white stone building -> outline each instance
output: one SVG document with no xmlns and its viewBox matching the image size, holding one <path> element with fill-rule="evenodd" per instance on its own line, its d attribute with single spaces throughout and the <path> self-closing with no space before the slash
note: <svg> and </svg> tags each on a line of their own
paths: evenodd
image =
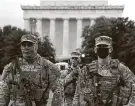
<svg viewBox="0 0 135 106">
<path fill-rule="evenodd" d="M 82 29 L 86 26 L 90 25 L 91 27 L 94 23 L 94 19 L 101 16 L 112 17 L 121 17 L 124 9 L 124 7 L 123 5 L 119 6 L 114 6 L 108 5 L 108 0 L 99 0 L 79 1 L 49 1 L 41 0 L 40 2 L 40 6 L 27 6 L 22 5 L 21 7 L 23 11 L 24 24 L 24 28 L 28 31 L 33 32 L 37 32 L 39 33 L 41 37 L 48 35 L 50 38 L 53 44 L 56 49 L 56 53 L 57 57 L 61 58 L 64 57 L 68 57 L 71 52 L 77 48 L 80 48 L 81 46 L 82 38 L 80 37 L 82 33 Z"/>
</svg>

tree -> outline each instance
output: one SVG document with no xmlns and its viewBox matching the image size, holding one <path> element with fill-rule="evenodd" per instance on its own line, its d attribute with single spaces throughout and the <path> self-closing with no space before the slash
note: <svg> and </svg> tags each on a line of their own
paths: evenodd
<svg viewBox="0 0 135 106">
<path fill-rule="evenodd" d="M 20 48 L 19 49 L 19 44 L 21 36 L 27 33 L 25 30 L 22 30 L 16 27 L 13 27 L 9 25 L 7 25 L 0 29 L 0 72 L 2 72 L 3 67 L 10 61 L 11 61 L 10 59 L 16 55 L 21 55 Z"/>
<path fill-rule="evenodd" d="M 47 36 L 46 36 L 42 38 L 44 39 L 42 40 L 40 40 L 38 45 L 39 45 L 38 53 L 42 56 L 47 58 L 49 60 L 53 62 L 54 64 L 55 60 L 55 48 L 54 50 L 53 45 L 50 41 L 49 37 Z"/>
<path fill-rule="evenodd" d="M 96 53 L 95 55 L 94 50 L 95 38 L 99 36 L 104 35 L 111 37 L 113 41 L 113 50 L 114 48 L 112 55 L 111 53 L 112 58 L 117 58 L 122 62 L 125 64 L 135 73 L 134 68 L 135 70 L 135 66 L 133 65 L 135 62 L 135 23 L 127 18 L 112 18 L 100 17 L 95 20 L 95 25 L 94 25 L 91 27 L 88 26 L 84 28 L 82 36 L 84 39 L 83 44 L 82 42 L 82 47 L 83 51 L 85 54 L 89 54 L 89 58 L 93 60 L 96 59 Z"/>
</svg>

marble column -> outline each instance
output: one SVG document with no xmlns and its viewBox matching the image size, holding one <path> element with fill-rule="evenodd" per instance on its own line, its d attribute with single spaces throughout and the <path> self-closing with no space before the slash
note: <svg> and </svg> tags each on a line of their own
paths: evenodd
<svg viewBox="0 0 135 106">
<path fill-rule="evenodd" d="M 55 18 L 51 18 L 50 21 L 50 37 L 52 44 L 53 42 L 54 47 L 56 47 L 55 38 Z"/>
<path fill-rule="evenodd" d="M 69 54 L 69 19 L 68 18 L 64 18 L 66 19 L 62 19 L 64 20 L 63 23 L 63 56 L 68 56 Z"/>
<path fill-rule="evenodd" d="M 24 29 L 29 32 L 31 31 L 30 28 L 30 19 L 28 19 L 24 18 Z"/>
<path fill-rule="evenodd" d="M 40 34 L 39 35 L 39 37 L 43 38 L 42 31 L 42 19 L 40 17 L 38 20 L 37 18 L 37 22 L 36 25 L 37 23 L 36 29 L 36 33 Z"/>
<path fill-rule="evenodd" d="M 91 18 L 90 21 L 90 26 L 93 26 L 95 24 L 95 20 Z"/>
<path fill-rule="evenodd" d="M 77 21 L 77 47 L 75 48 L 81 48 L 82 38 L 81 39 L 82 33 L 82 18 L 78 18 Z"/>
</svg>

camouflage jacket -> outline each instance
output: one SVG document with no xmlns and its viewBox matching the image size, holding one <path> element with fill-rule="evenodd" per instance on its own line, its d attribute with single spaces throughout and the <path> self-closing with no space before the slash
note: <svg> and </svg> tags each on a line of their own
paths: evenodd
<svg viewBox="0 0 135 106">
<path fill-rule="evenodd" d="M 78 77 L 77 72 L 77 70 L 80 68 L 74 68 L 76 69 L 69 67 L 68 69 L 68 73 L 69 72 L 65 78 L 65 84 L 67 84 L 65 87 L 64 91 L 65 97 L 74 97 L 74 95 L 76 87 L 77 75 Z M 68 79 L 72 76 L 70 75 L 74 75 L 72 77 L 72 79 Z"/>
<path fill-rule="evenodd" d="M 75 82 L 77 81 L 79 72 L 80 71 L 80 67 L 75 68 L 71 68 L 71 67 L 67 70 L 69 70 L 69 74 L 65 77 L 65 80 L 64 87 L 67 87 L 70 83 Z"/>
<path fill-rule="evenodd" d="M 117 60 L 112 59 L 106 69 L 100 69 L 98 66 L 98 65 L 97 61 L 94 61 L 83 68 L 79 73 L 79 78 L 77 82 L 77 85 L 75 95 L 73 101 L 73 106 L 117 106 L 122 106 L 127 104 L 134 104 L 133 106 L 135 105 L 135 103 L 132 101 L 135 101 L 135 86 L 134 88 L 135 80 L 135 75 L 124 65 Z M 107 75 L 102 74 L 101 76 L 100 71 L 107 71 L 105 72 L 109 74 Z"/>
<path fill-rule="evenodd" d="M 9 89 L 8 89 L 10 92 L 10 100 L 14 101 L 14 104 L 17 104 L 17 102 L 21 100 L 26 102 L 27 101 L 23 98 L 26 98 L 26 96 L 29 96 L 29 100 L 33 101 L 32 102 L 34 101 L 36 105 L 41 106 L 39 105 L 39 101 L 40 101 L 42 97 L 42 105 L 46 105 L 48 97 L 49 97 L 49 92 L 50 88 L 54 93 L 53 102 L 52 101 L 52 106 L 61 106 L 62 102 L 61 89 L 60 80 L 59 82 L 60 73 L 59 69 L 52 63 L 44 58 L 38 55 L 33 64 L 29 64 L 24 58 L 19 58 L 19 66 L 18 68 L 14 61 L 5 66 L 4 70 L 3 71 L 2 78 L 4 81 L 4 82 L 8 84 Z M 25 103 L 24 106 L 26 105 Z"/>
</svg>

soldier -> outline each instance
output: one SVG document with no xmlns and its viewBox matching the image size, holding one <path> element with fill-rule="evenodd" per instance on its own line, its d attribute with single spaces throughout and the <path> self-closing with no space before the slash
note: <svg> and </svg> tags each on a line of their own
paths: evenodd
<svg viewBox="0 0 135 106">
<path fill-rule="evenodd" d="M 72 52 L 71 54 L 69 66 L 68 70 L 68 74 L 65 79 L 65 87 L 64 91 L 65 101 L 65 106 L 72 106 L 72 103 L 76 87 L 77 73 L 79 72 L 77 72 L 80 68 L 79 64 L 80 62 L 80 53 L 75 51 L 76 52 Z M 69 78 L 72 73 L 74 75 L 72 80 L 70 81 L 68 81 L 68 77 Z"/>
<path fill-rule="evenodd" d="M 80 71 L 79 76 L 79 77 L 73 102 L 73 106 L 125 106 L 123 105 L 131 106 L 135 106 L 135 82 L 135 78 L 134 74 L 130 71 L 128 67 L 127 67 L 121 63 L 116 59 L 111 59 L 110 55 L 113 49 L 112 46 L 112 40 L 110 37 L 104 36 L 100 36 L 95 39 L 95 52 L 97 55 L 98 56 L 98 60 L 94 61 L 86 66 Z"/>
<path fill-rule="evenodd" d="M 18 58 L 16 58 L 11 62 L 7 65 L 5 66 L 2 75 L 2 79 L 4 82 L 4 84 L 7 84 L 9 89 L 7 89 L 6 96 L 4 101 L 7 101 L 4 103 L 0 105 L 5 106 L 9 106 L 6 104 L 10 104 L 13 106 L 46 106 L 49 95 L 49 90 L 51 89 L 54 93 L 54 98 L 55 98 L 52 102 L 52 106 L 61 106 L 62 101 L 60 84 L 59 82 L 60 72 L 59 70 L 53 63 L 46 59 L 42 57 L 37 53 L 38 45 L 38 38 L 34 35 L 28 34 L 21 37 L 21 47 L 22 57 Z M 10 102 L 9 102 L 8 98 L 10 95 Z M 5 86 L 4 90 L 6 88 Z"/>
</svg>

